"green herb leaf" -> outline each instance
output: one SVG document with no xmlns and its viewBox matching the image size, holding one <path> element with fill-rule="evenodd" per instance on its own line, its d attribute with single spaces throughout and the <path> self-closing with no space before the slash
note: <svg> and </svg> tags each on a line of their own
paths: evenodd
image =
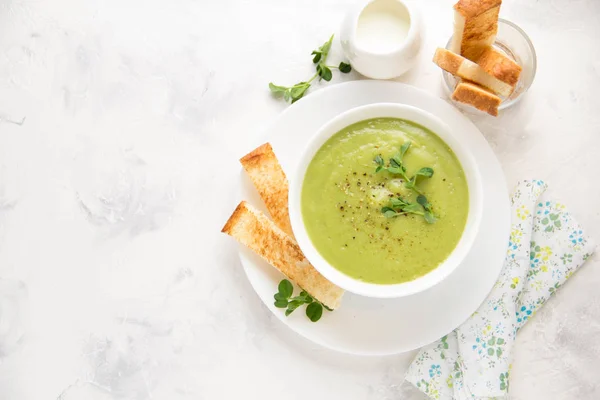
<svg viewBox="0 0 600 400">
<path fill-rule="evenodd" d="M 409 141 L 405 141 L 407 142 L 403 143 L 400 149 L 400 151 L 401 159 L 402 159 L 406 152 L 407 152 L 411 145 L 411 142 Z"/>
<path fill-rule="evenodd" d="M 318 52 L 319 50 L 322 55 L 323 61 L 324 63 L 326 59 L 331 48 L 334 35 L 332 34 L 328 41 L 323 44 L 319 49 Z"/>
<path fill-rule="evenodd" d="M 381 155 L 377 155 L 374 160 L 375 163 L 379 166 L 384 166 L 384 161 Z"/>
<path fill-rule="evenodd" d="M 399 215 L 395 210 L 387 206 L 386 206 L 382 208 L 381 211 L 386 218 L 391 218 L 395 217 Z"/>
<path fill-rule="evenodd" d="M 273 304 L 278 308 L 287 308 L 288 306 L 288 301 L 286 300 L 278 300 Z"/>
<path fill-rule="evenodd" d="M 278 288 L 279 294 L 287 299 L 290 298 L 293 293 L 293 287 L 292 283 L 288 280 L 284 279 L 279 283 Z"/>
<path fill-rule="evenodd" d="M 269 83 L 269 88 L 272 93 L 281 95 L 282 94 L 288 89 L 287 87 L 279 86 L 272 83 Z"/>
<path fill-rule="evenodd" d="M 347 63 L 343 62 L 340 62 L 339 67 L 340 72 L 344 73 L 348 73 L 351 72 L 351 65 Z"/>
<path fill-rule="evenodd" d="M 313 63 L 317 63 L 321 60 L 322 54 L 320 51 L 315 50 L 310 54 L 314 55 L 313 59 Z"/>
<path fill-rule="evenodd" d="M 290 301 L 287 306 L 287 311 L 286 309 L 285 315 L 288 316 L 299 307 L 304 304 L 306 304 L 302 301 L 298 300 L 293 300 L 295 301 Z"/>
<path fill-rule="evenodd" d="M 289 102 L 291 98 L 291 88 L 288 88 L 284 93 L 284 100 L 287 102 Z"/>
<path fill-rule="evenodd" d="M 288 301 L 289 297 L 290 296 L 286 296 L 278 292 L 274 296 L 275 301 Z"/>
<path fill-rule="evenodd" d="M 417 197 L 417 202 L 422 205 L 425 210 L 427 211 L 431 211 L 432 206 L 431 205 L 427 199 L 423 194 L 419 194 Z"/>
<path fill-rule="evenodd" d="M 422 206 L 418 204 L 412 203 L 413 204 L 409 204 L 403 207 L 402 211 L 410 213 L 415 214 L 423 215 L 423 211 Z"/>
<path fill-rule="evenodd" d="M 432 224 L 436 222 L 437 220 L 437 218 L 429 211 L 425 211 L 424 216 L 425 219 L 427 223 Z"/>
<path fill-rule="evenodd" d="M 303 97 L 305 93 L 309 88 L 310 87 L 310 83 L 304 82 L 300 82 L 292 87 L 290 92 L 291 96 L 292 102 L 293 103 Z"/>
<path fill-rule="evenodd" d="M 400 214 L 392 210 L 393 211 L 387 211 L 383 213 L 385 218 L 393 218 L 399 216 Z"/>
<path fill-rule="evenodd" d="M 315 300 L 304 290 L 300 293 L 299 297 L 300 297 L 304 298 L 306 303 L 309 303 Z"/>
<path fill-rule="evenodd" d="M 317 322 L 321 317 L 323 312 L 323 307 L 321 304 L 317 302 L 312 302 L 314 303 L 309 304 L 307 308 L 306 309 L 306 314 L 309 319 L 313 322 Z"/>
<path fill-rule="evenodd" d="M 429 177 L 433 176 L 434 171 L 433 170 L 433 169 L 429 167 L 426 167 L 422 168 L 418 171 L 417 172 L 415 176 L 420 176 Z"/>
<path fill-rule="evenodd" d="M 330 81 L 332 78 L 332 72 L 330 68 L 326 66 L 322 65 L 318 65 L 317 67 L 317 71 L 319 76 L 326 81 Z"/>
<path fill-rule="evenodd" d="M 396 156 L 395 156 L 390 159 L 390 166 L 393 167 L 402 169 L 402 161 Z"/>
<path fill-rule="evenodd" d="M 391 166 L 387 168 L 387 171 L 393 174 L 398 174 L 402 175 L 404 172 L 401 167 L 393 167 Z"/>
<path fill-rule="evenodd" d="M 419 196 L 418 194 L 416 201 L 425 208 L 427 209 L 429 206 L 428 200 L 427 199 L 424 195 L 420 194 Z"/>
<path fill-rule="evenodd" d="M 390 204 L 393 209 L 399 209 L 407 205 L 407 203 L 400 198 L 393 198 L 390 200 Z"/>
</svg>

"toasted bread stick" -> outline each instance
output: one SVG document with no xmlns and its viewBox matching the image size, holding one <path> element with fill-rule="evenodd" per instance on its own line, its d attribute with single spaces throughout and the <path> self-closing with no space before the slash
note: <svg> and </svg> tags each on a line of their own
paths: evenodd
<svg viewBox="0 0 600 400">
<path fill-rule="evenodd" d="M 266 143 L 251 152 L 240 159 L 241 164 L 249 176 L 266 206 L 276 225 L 289 235 L 293 236 L 289 215 L 288 204 L 288 182 L 284 172 L 275 155 L 270 144 Z"/>
<path fill-rule="evenodd" d="M 278 227 L 266 216 L 243 200 L 235 210 L 221 231 L 233 237 L 252 250 L 276 268 L 315 298 L 325 305 L 332 309 L 338 308 L 344 291 L 324 278 L 308 261 L 303 254 L 295 240 Z"/>
<path fill-rule="evenodd" d="M 438 48 L 435 53 L 433 61 L 440 67 L 446 71 L 463 79 L 474 82 L 500 95 L 507 97 L 512 93 L 515 87 L 489 74 L 481 67 L 475 63 L 463 57 L 443 48 Z"/>
<path fill-rule="evenodd" d="M 454 32 L 450 48 L 450 50 L 472 61 L 476 61 L 485 49 L 492 45 L 496 37 L 498 26 L 498 19 L 501 2 L 501 0 L 460 0 L 455 5 Z"/>
<path fill-rule="evenodd" d="M 479 110 L 487 113 L 493 116 L 498 116 L 498 108 L 502 100 L 497 96 L 478 85 L 470 82 L 460 82 L 457 86 L 452 95 L 453 99 L 459 102 L 471 105 Z"/>
<path fill-rule="evenodd" d="M 481 54 L 476 61 L 479 66 L 487 73 L 497 79 L 513 87 L 513 88 L 517 85 L 522 69 L 522 67 L 505 55 L 497 51 L 490 47 Z"/>
</svg>

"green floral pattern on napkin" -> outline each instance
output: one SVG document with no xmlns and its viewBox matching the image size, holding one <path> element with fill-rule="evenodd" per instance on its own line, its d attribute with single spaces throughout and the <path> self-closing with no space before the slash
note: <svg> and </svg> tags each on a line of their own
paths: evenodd
<svg viewBox="0 0 600 400">
<path fill-rule="evenodd" d="M 550 297 L 591 255 L 595 246 L 561 203 L 542 200 L 542 195 L 548 186 L 541 180 L 520 182 L 512 198 L 512 227 L 504 266 L 496 284 L 480 308 L 462 325 L 450 334 L 421 350 L 409 368 L 406 379 L 432 399 L 494 399 L 503 398 L 508 394 L 513 345 L 518 331 Z"/>
</svg>

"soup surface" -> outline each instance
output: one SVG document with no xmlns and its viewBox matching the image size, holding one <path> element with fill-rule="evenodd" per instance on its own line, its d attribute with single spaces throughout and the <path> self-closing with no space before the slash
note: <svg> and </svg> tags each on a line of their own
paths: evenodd
<svg viewBox="0 0 600 400">
<path fill-rule="evenodd" d="M 391 118 L 378 118 L 359 122 L 347 127 L 334 135 L 320 148 L 309 165 L 304 179 L 301 196 L 301 211 L 309 237 L 320 254 L 335 268 L 352 277 L 371 283 L 390 284 L 406 282 L 430 272 L 446 259 L 459 242 L 466 223 L 469 205 L 468 188 L 464 172 L 458 160 L 446 143 L 431 131 L 409 121 Z M 418 192 L 406 186 L 405 178 L 384 169 L 376 173 L 376 159 L 379 154 L 388 168 L 390 158 L 398 154 L 401 146 L 410 140 L 410 147 L 401 160 L 406 169 L 405 176 L 410 179 L 420 168 L 427 167 L 434 169 L 431 177 L 420 176 L 415 187 L 427 198 L 436 221 L 429 223 L 422 215 L 400 213 L 392 217 L 384 215 L 382 208 L 389 206 L 392 199 L 401 198 L 405 202 L 417 204 Z"/>
</svg>

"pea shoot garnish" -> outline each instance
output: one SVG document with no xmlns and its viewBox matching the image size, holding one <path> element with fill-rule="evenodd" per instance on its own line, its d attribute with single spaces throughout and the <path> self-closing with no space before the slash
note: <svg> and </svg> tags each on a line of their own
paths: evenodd
<svg viewBox="0 0 600 400">
<path fill-rule="evenodd" d="M 329 40 L 316 50 L 315 50 L 310 54 L 313 55 L 313 62 L 315 65 L 316 72 L 309 80 L 300 82 L 290 87 L 276 85 L 272 83 L 269 83 L 269 88 L 272 93 L 279 96 L 283 96 L 284 100 L 293 103 L 303 97 L 308 89 L 310 88 L 312 81 L 318 77 L 326 81 L 330 81 L 333 75 L 331 69 L 339 69 L 340 72 L 345 73 L 351 72 L 351 65 L 342 61 L 338 66 L 326 65 L 326 61 L 333 41 L 334 35 L 332 35 Z"/>
<path fill-rule="evenodd" d="M 417 186 L 418 181 L 420 177 L 427 178 L 431 178 L 435 171 L 429 167 L 424 167 L 418 170 L 410 179 L 406 173 L 407 172 L 404 162 L 404 157 L 411 145 L 411 141 L 406 141 L 401 147 L 399 152 L 390 159 L 387 166 L 381 155 L 377 155 L 374 160 L 377 166 L 375 172 L 386 171 L 394 175 L 399 175 L 404 181 L 404 186 L 417 193 L 416 203 L 412 203 L 400 197 L 390 199 L 389 205 L 382 208 L 381 211 L 387 218 L 392 218 L 403 215 L 412 214 L 423 216 L 427 223 L 433 224 L 436 220 L 432 207 L 428 200 Z"/>
<path fill-rule="evenodd" d="M 417 203 L 411 203 L 399 197 L 390 199 L 390 205 L 382 208 L 381 211 L 385 217 L 390 218 L 398 217 L 398 216 L 410 214 L 419 215 L 424 217 L 427 223 L 433 224 L 437 219 L 434 215 L 431 209 L 431 206 L 425 196 L 421 194 L 417 196 Z"/>
<path fill-rule="evenodd" d="M 427 222 L 431 224 L 435 222 L 437 219 L 433 213 L 431 205 L 428 201 L 426 197 L 421 194 L 417 196 L 417 203 L 418 203 L 422 206 L 425 211 L 424 212 L 424 217 Z"/>
<path fill-rule="evenodd" d="M 325 306 L 317 300 L 310 296 L 306 291 L 302 290 L 298 296 L 292 297 L 294 288 L 292 284 L 289 280 L 285 279 L 278 284 L 278 291 L 274 296 L 275 301 L 274 304 L 277 308 L 286 308 L 285 315 L 288 316 L 301 306 L 305 304 L 307 305 L 305 315 L 313 322 L 317 322 L 321 317 L 323 313 L 323 307 L 330 311 L 333 311 L 326 306 Z"/>
</svg>

